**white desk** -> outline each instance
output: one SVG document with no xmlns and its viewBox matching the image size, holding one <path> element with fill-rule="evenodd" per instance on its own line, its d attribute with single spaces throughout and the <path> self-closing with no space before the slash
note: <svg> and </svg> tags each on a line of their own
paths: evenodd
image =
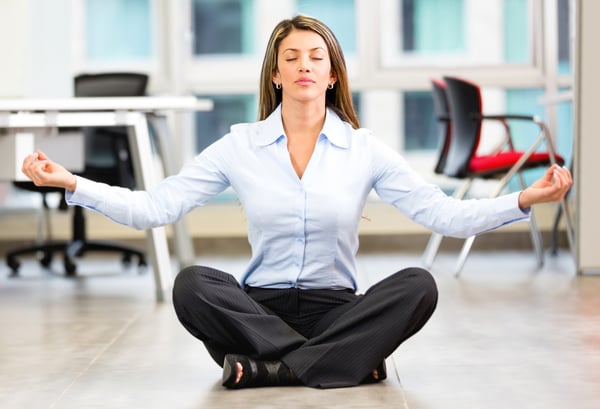
<svg viewBox="0 0 600 409">
<path fill-rule="evenodd" d="M 129 131 L 129 139 L 137 184 L 140 189 L 149 189 L 158 182 L 153 165 L 153 161 L 147 159 L 152 157 L 151 144 L 147 124 L 151 122 L 155 127 L 165 176 L 175 173 L 178 167 L 175 161 L 168 135 L 165 116 L 159 114 L 163 111 L 190 111 L 211 110 L 213 106 L 212 101 L 190 97 L 124 97 L 37 99 L 0 99 L 0 128 L 39 128 L 101 126 L 126 126 Z M 157 301 L 162 301 L 169 295 L 173 279 L 165 229 L 164 226 L 147 230 L 147 248 L 150 256 L 154 274 Z M 192 262 L 194 257 L 190 239 L 182 220 L 173 226 L 176 255 L 181 264 Z"/>
</svg>

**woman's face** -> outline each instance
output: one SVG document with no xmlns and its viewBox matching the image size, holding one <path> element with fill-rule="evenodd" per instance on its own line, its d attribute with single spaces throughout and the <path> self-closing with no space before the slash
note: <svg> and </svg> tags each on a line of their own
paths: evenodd
<svg viewBox="0 0 600 409">
<path fill-rule="evenodd" d="M 280 42 L 277 58 L 277 70 L 273 76 L 273 83 L 282 85 L 282 99 L 291 98 L 298 101 L 307 102 L 320 99 L 324 102 L 328 85 L 334 83 L 335 79 L 332 75 L 329 54 L 326 44 L 322 37 L 315 32 L 308 30 L 293 30 Z"/>
</svg>

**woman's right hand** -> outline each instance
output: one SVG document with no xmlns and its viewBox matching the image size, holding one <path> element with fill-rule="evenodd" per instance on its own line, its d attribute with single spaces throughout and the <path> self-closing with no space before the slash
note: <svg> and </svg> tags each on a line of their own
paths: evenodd
<svg viewBox="0 0 600 409">
<path fill-rule="evenodd" d="M 22 167 L 22 172 L 33 181 L 36 186 L 48 186 L 64 188 L 69 191 L 75 191 L 77 180 L 75 176 L 61 165 L 50 160 L 42 151 L 39 150 L 31 155 L 29 155 L 24 159 Z"/>
</svg>

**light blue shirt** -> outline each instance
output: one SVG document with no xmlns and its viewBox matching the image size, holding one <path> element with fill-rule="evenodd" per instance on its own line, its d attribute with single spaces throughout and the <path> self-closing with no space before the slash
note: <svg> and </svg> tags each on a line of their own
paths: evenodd
<svg viewBox="0 0 600 409">
<path fill-rule="evenodd" d="M 173 223 L 195 207 L 202 206 L 212 197 L 229 187 L 235 191 L 244 209 L 248 222 L 248 239 L 252 249 L 252 257 L 242 280 L 242 285 L 272 288 L 356 288 L 355 256 L 359 247 L 358 232 L 361 215 L 369 193 L 374 190 L 382 200 L 391 204 L 417 223 L 447 236 L 466 237 L 484 232 L 529 217 L 518 206 L 518 192 L 493 199 L 457 200 L 447 196 L 437 186 L 427 183 L 411 169 L 401 155 L 384 144 L 367 129 L 354 129 L 328 108 L 325 122 L 309 163 L 301 179 L 296 174 L 291 162 L 279 107 L 265 120 L 254 123 L 233 125 L 229 133 L 200 153 L 176 175 L 167 178 L 150 191 L 133 191 L 94 182 L 78 177 L 76 191 L 67 195 L 67 202 L 95 210 L 122 224 L 142 229 Z"/>
</svg>

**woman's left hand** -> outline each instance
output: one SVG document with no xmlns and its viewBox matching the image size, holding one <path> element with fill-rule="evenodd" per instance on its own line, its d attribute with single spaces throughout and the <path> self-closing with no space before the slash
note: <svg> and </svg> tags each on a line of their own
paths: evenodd
<svg viewBox="0 0 600 409">
<path fill-rule="evenodd" d="M 573 182 L 570 171 L 566 168 L 555 164 L 548 169 L 544 176 L 522 191 L 519 197 L 519 208 L 524 209 L 536 204 L 547 202 L 554 202 L 562 200 L 570 188 Z"/>
</svg>

